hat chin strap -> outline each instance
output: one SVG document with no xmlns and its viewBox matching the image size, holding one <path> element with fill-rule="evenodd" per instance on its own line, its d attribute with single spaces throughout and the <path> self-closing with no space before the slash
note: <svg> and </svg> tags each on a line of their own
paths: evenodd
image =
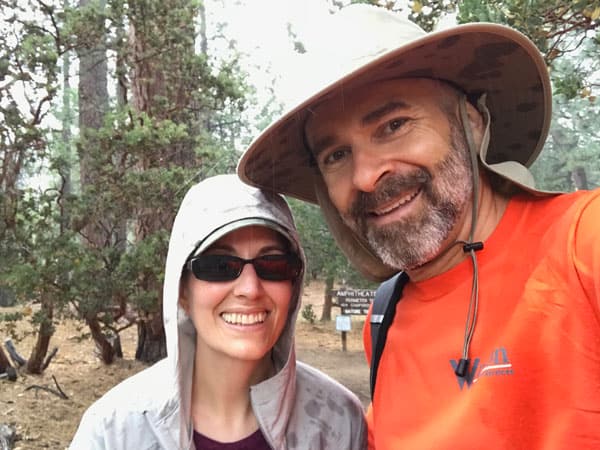
<svg viewBox="0 0 600 450">
<path fill-rule="evenodd" d="M 478 266 L 477 262 L 476 251 L 483 249 L 483 242 L 474 242 L 474 236 L 477 224 L 478 214 L 479 185 L 480 179 L 477 155 L 487 151 L 487 147 L 489 143 L 489 112 L 486 117 L 486 128 L 479 149 L 476 146 L 467 112 L 466 97 L 463 95 L 459 101 L 459 112 L 465 138 L 467 142 L 471 164 L 472 182 L 472 194 L 471 223 L 468 241 L 456 241 L 453 245 L 462 244 L 464 252 L 469 254 L 473 267 L 473 276 L 471 293 L 465 326 L 465 331 L 461 356 L 455 368 L 455 375 L 462 378 L 468 377 L 470 360 L 469 355 L 470 344 L 474 333 L 477 318 L 479 298 L 478 281 Z M 485 97 L 479 98 L 485 109 Z"/>
<path fill-rule="evenodd" d="M 478 268 L 476 251 L 483 249 L 483 242 L 473 242 L 478 218 L 478 204 L 480 177 L 479 172 L 479 161 L 486 170 L 496 174 L 515 185 L 531 193 L 538 195 L 543 195 L 548 193 L 536 189 L 533 176 L 525 166 L 515 161 L 507 161 L 491 164 L 486 162 L 490 139 L 490 129 L 491 117 L 485 102 L 487 96 L 483 93 L 477 101 L 477 108 L 484 118 L 485 127 L 479 148 L 476 146 L 467 113 L 467 102 L 466 97 L 462 96 L 459 102 L 459 111 L 465 137 L 469 150 L 472 172 L 472 217 L 468 241 L 458 241 L 454 244 L 463 244 L 463 251 L 469 254 L 473 267 L 473 277 L 471 294 L 465 327 L 465 332 L 461 357 L 455 369 L 455 375 L 464 378 L 469 376 L 469 348 L 474 333 L 477 316 L 479 299 L 478 282 Z"/>
</svg>

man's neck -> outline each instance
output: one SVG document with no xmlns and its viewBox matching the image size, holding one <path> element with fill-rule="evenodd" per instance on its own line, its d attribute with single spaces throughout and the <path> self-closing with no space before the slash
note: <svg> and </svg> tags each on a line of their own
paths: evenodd
<svg viewBox="0 0 600 450">
<path fill-rule="evenodd" d="M 435 277 L 453 268 L 465 259 L 468 255 L 463 250 L 463 245 L 455 242 L 460 241 L 468 242 L 471 224 L 471 213 L 472 205 L 469 204 L 457 225 L 457 229 L 452 231 L 451 235 L 443 245 L 443 251 L 434 259 L 418 268 L 406 271 L 412 281 L 420 281 Z M 478 201 L 478 211 L 476 227 L 473 239 L 474 242 L 484 242 L 493 233 L 500 221 L 507 207 L 509 198 L 493 190 L 488 180 L 482 176 Z"/>
</svg>

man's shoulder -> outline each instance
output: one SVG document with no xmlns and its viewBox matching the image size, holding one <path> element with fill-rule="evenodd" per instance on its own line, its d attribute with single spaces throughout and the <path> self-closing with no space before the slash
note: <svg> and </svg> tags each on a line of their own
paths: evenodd
<svg viewBox="0 0 600 450">
<path fill-rule="evenodd" d="M 550 219 L 567 215 L 575 214 L 588 204 L 596 204 L 600 203 L 600 189 L 584 190 L 545 196 L 536 196 L 528 194 L 515 196 L 511 201 L 522 204 L 527 206 L 533 215 L 540 216 L 544 216 Z"/>
<path fill-rule="evenodd" d="M 525 202 L 525 206 L 521 210 L 523 214 L 519 224 L 519 230 L 529 241 L 533 237 L 537 238 L 531 242 L 537 242 L 543 247 L 564 242 L 571 244 L 585 241 L 587 246 L 591 238 L 594 242 L 598 237 L 597 228 L 600 221 L 600 189 L 593 190 L 579 191 L 540 198 L 531 196 L 522 197 L 519 201 Z"/>
</svg>

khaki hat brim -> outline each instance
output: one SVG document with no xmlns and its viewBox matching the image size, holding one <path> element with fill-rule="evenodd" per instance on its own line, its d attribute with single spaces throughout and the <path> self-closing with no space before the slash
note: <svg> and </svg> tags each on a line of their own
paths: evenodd
<svg viewBox="0 0 600 450">
<path fill-rule="evenodd" d="M 539 51 L 529 39 L 517 31 L 502 25 L 487 23 L 472 23 L 424 35 L 402 46 L 372 57 L 365 63 L 307 96 L 305 100 L 292 107 L 266 129 L 252 142 L 239 161 L 237 171 L 241 180 L 251 185 L 288 195 L 308 202 L 317 203 L 314 177 L 320 176 L 314 166 L 304 140 L 304 126 L 313 106 L 323 101 L 340 89 L 348 90 L 362 84 L 397 78 L 424 78 L 444 80 L 462 89 L 467 95 L 475 97 L 487 93 L 487 103 L 491 116 L 490 142 L 486 162 L 491 165 L 513 160 L 527 167 L 534 161 L 543 147 L 548 131 L 551 115 L 551 87 L 545 63 Z"/>
</svg>

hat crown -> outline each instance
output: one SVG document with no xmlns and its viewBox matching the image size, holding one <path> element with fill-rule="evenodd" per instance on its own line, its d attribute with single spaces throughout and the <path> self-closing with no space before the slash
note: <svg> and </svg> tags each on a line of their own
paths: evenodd
<svg viewBox="0 0 600 450">
<path fill-rule="evenodd" d="M 382 8 L 363 4 L 354 4 L 343 9 L 338 13 L 331 16 L 327 32 L 330 38 L 320 42 L 318 46 L 310 50 L 314 55 L 319 53 L 332 56 L 336 59 L 347 59 L 354 60 L 366 57 L 374 57 L 424 36 L 426 32 L 413 22 L 399 15 Z"/>
<path fill-rule="evenodd" d="M 376 6 L 364 4 L 352 4 L 329 16 L 318 25 L 324 27 L 327 38 L 307 42 L 307 52 L 299 56 L 298 64 L 283 80 L 285 90 L 291 92 L 292 98 L 288 101 L 293 104 L 301 102 L 308 95 L 356 70 L 383 55 L 400 47 L 425 36 L 426 32 L 416 24 L 398 14 Z"/>
</svg>

